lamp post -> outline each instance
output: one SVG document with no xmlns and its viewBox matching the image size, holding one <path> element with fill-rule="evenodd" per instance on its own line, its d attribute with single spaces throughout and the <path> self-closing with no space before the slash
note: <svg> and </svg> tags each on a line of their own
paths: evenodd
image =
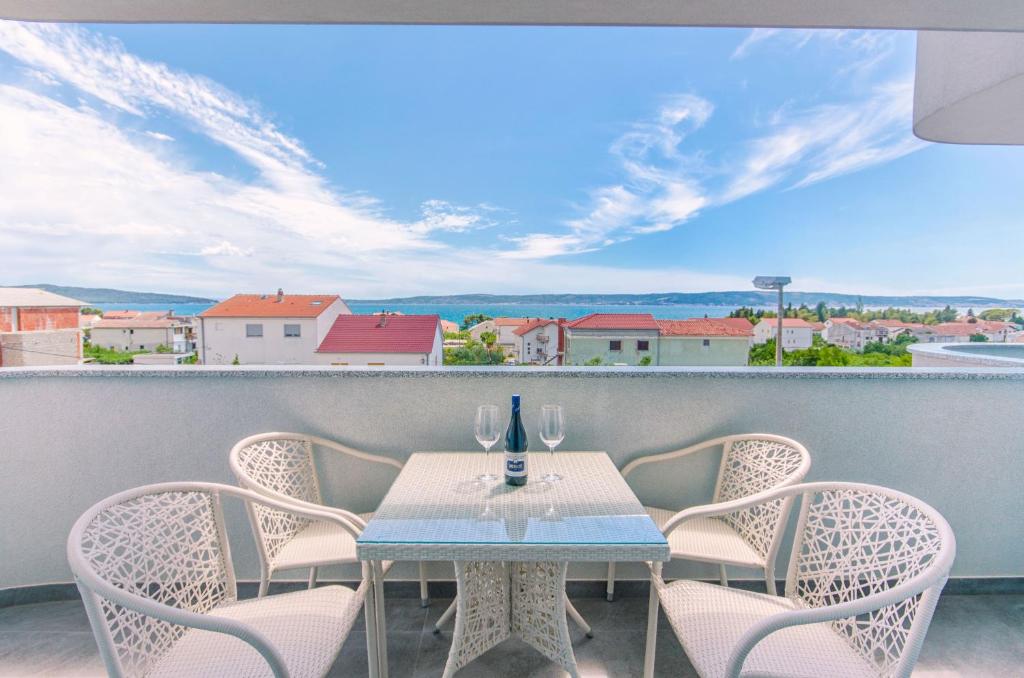
<svg viewBox="0 0 1024 678">
<path fill-rule="evenodd" d="M 782 364 L 783 317 L 784 315 L 783 292 L 783 287 L 791 282 L 791 278 L 784 276 L 758 276 L 754 278 L 753 283 L 756 288 L 766 290 L 778 290 L 778 296 L 777 330 L 776 343 L 776 366 L 781 368 Z"/>
</svg>

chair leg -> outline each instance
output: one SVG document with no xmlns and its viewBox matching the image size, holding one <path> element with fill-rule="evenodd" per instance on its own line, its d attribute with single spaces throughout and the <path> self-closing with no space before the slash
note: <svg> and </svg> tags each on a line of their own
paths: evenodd
<svg viewBox="0 0 1024 678">
<path fill-rule="evenodd" d="M 727 576 L 726 567 L 723 563 L 719 566 L 720 572 L 720 584 L 725 587 L 728 587 L 728 580 Z"/>
<path fill-rule="evenodd" d="M 317 578 L 318 574 L 318 567 L 311 567 L 309 571 L 308 585 L 308 589 L 312 589 L 316 587 Z"/>
<path fill-rule="evenodd" d="M 269 586 L 271 574 L 266 568 L 261 568 L 260 580 L 258 594 L 258 598 L 262 598 L 267 594 Z"/>
<path fill-rule="evenodd" d="M 454 600 L 441 616 L 435 624 L 433 632 L 436 634 L 440 632 L 444 625 L 446 625 L 453 615 L 455 614 L 457 606 L 457 601 Z"/>
<path fill-rule="evenodd" d="M 769 595 L 777 595 L 773 563 L 768 563 L 765 568 L 766 589 Z"/>
<path fill-rule="evenodd" d="M 615 578 L 616 562 L 609 562 L 608 565 L 607 575 L 606 596 L 607 600 L 611 603 L 614 599 Z"/>
<path fill-rule="evenodd" d="M 643 673 L 643 678 L 653 678 L 656 652 L 657 630 L 660 601 L 654 579 L 661 576 L 662 563 L 653 563 L 650 582 L 649 605 Z"/>
<path fill-rule="evenodd" d="M 421 560 L 418 564 L 419 568 L 419 579 L 420 587 L 421 607 L 428 607 L 430 603 L 429 598 L 429 593 L 425 563 Z"/>
<path fill-rule="evenodd" d="M 592 629 L 582 616 L 576 609 L 566 595 L 565 600 L 565 605 L 566 611 L 570 619 L 585 632 L 586 637 L 593 638 L 594 636 Z"/>
</svg>

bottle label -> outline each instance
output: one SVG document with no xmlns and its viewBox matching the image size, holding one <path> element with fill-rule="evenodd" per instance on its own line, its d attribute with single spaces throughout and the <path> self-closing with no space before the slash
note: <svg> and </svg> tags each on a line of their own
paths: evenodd
<svg viewBox="0 0 1024 678">
<path fill-rule="evenodd" d="M 526 454 L 521 454 L 507 453 L 505 461 L 505 471 L 506 475 L 514 477 L 523 477 L 527 475 L 527 461 Z"/>
</svg>

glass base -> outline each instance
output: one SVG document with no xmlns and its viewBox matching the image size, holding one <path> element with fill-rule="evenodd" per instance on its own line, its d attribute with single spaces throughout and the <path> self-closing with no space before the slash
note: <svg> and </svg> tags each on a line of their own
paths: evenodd
<svg viewBox="0 0 1024 678">
<path fill-rule="evenodd" d="M 548 473 L 543 476 L 541 480 L 548 482 L 553 482 L 561 480 L 562 476 L 552 472 L 553 473 Z"/>
<path fill-rule="evenodd" d="M 486 473 L 477 476 L 477 480 L 484 482 L 492 482 L 498 479 L 497 475 Z"/>
</svg>

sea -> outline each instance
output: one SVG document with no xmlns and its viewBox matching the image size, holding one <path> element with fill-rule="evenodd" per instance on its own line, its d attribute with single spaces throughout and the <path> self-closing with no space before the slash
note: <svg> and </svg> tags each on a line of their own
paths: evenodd
<svg viewBox="0 0 1024 678">
<path fill-rule="evenodd" d="M 443 319 L 461 324 L 466 315 L 482 313 L 489 316 L 556 318 L 574 319 L 593 312 L 610 313 L 649 313 L 657 318 L 673 319 L 700 318 L 704 317 L 715 318 L 727 316 L 735 307 L 719 305 L 578 305 L 544 304 L 530 305 L 520 304 L 406 304 L 348 303 L 355 314 L 368 314 L 384 310 L 406 314 L 437 314 Z M 165 311 L 171 309 L 178 315 L 186 316 L 197 315 L 214 304 L 90 304 L 105 311 L 122 310 Z"/>
</svg>

